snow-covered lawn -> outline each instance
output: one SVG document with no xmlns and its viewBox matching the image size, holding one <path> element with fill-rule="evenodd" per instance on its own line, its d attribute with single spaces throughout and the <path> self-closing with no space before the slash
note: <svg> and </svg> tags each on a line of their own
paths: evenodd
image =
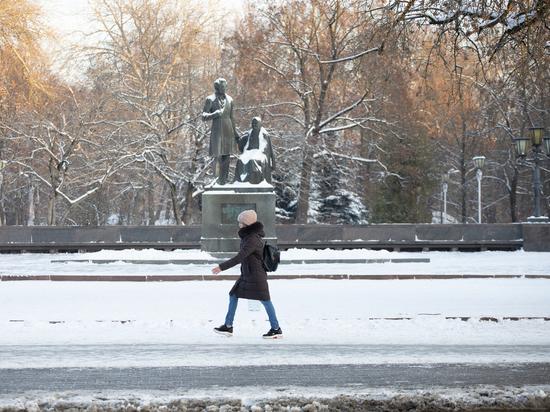
<svg viewBox="0 0 550 412">
<path fill-rule="evenodd" d="M 352 280 L 300 279 L 270 280 L 270 290 L 284 334 L 283 341 L 265 341 L 260 338 L 269 328 L 265 311 L 253 302 L 241 301 L 236 316 L 234 338 L 225 338 L 213 333 L 212 328 L 223 322 L 232 281 L 136 282 L 77 282 L 21 281 L 0 282 L 0 344 L 6 350 L 21 345 L 31 351 L 33 347 L 77 347 L 81 345 L 129 345 L 174 347 L 174 354 L 169 361 L 162 355 L 119 357 L 118 365 L 164 364 L 207 365 L 217 362 L 215 353 L 210 357 L 178 354 L 177 344 L 218 348 L 221 355 L 240 346 L 251 352 L 276 346 L 281 352 L 279 363 L 312 363 L 312 358 L 301 347 L 334 346 L 334 356 L 317 358 L 318 363 L 411 361 L 414 357 L 402 355 L 407 349 L 390 349 L 417 344 L 420 354 L 426 346 L 447 347 L 477 345 L 488 348 L 503 347 L 502 356 L 488 356 L 485 361 L 550 361 L 548 350 L 535 350 L 524 356 L 504 348 L 514 345 L 541 347 L 550 345 L 550 312 L 550 279 L 533 279 L 522 277 L 509 279 Z M 283 254 L 283 259 L 345 259 L 390 257 L 395 258 L 429 258 L 431 263 L 413 263 L 282 265 L 277 273 L 322 273 L 393 274 L 397 273 L 507 275 L 547 274 L 548 253 L 500 252 L 458 253 L 438 252 L 411 254 L 365 251 L 319 251 L 293 250 Z M 213 265 L 138 265 L 119 262 L 110 264 L 72 263 L 68 264 L 50 263 L 57 259 L 192 259 L 203 254 L 198 251 L 163 252 L 155 251 L 125 251 L 75 255 L 1 255 L 2 274 L 47 273 L 130 274 L 155 272 L 162 274 L 209 273 Z M 23 362 L 20 357 L 0 357 L 0 367 L 47 365 L 65 366 L 97 364 L 97 358 L 83 356 L 85 350 L 73 356 L 63 355 L 57 363 L 54 356 L 47 360 L 36 356 Z M 442 361 L 478 361 L 480 356 L 472 352 L 450 349 Z M 367 345 L 380 348 L 371 356 L 342 349 L 344 345 Z M 236 362 L 257 364 L 268 360 L 252 356 Z M 238 274 L 238 267 L 224 273 Z M 433 350 L 445 355 L 445 349 Z"/>
</svg>

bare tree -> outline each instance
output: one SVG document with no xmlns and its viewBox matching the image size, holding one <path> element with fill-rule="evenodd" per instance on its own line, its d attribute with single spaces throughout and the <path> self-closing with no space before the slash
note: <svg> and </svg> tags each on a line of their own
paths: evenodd
<svg viewBox="0 0 550 412">
<path fill-rule="evenodd" d="M 34 0 L 3 0 L 0 4 L 0 49 L 4 56 L 19 62 L 19 67 L 23 71 L 25 82 L 31 91 L 46 91 L 49 84 L 43 80 L 42 71 L 46 65 L 45 57 L 42 47 L 45 41 L 53 38 L 53 33 L 44 22 L 44 18 L 42 10 Z M 0 75 L 0 85 L 8 86 L 4 83 L 7 79 Z"/>
<path fill-rule="evenodd" d="M 220 17 L 216 9 L 216 3 L 194 2 L 175 0 L 169 2 L 126 0 L 122 1 L 104 0 L 94 0 L 93 7 L 96 19 L 102 26 L 94 36 L 102 35 L 102 41 L 87 49 L 93 63 L 89 73 L 98 87 L 108 90 L 112 96 L 109 118 L 121 126 L 133 140 L 131 149 L 136 160 L 145 166 L 141 175 L 146 180 L 145 187 L 150 187 L 150 178 L 147 174 L 149 170 L 168 186 L 173 210 L 177 224 L 189 223 L 190 201 L 205 170 L 204 160 L 201 151 L 205 135 L 198 116 L 204 95 L 205 81 L 213 68 L 208 65 L 211 55 L 217 56 L 216 41 L 212 42 L 214 28 Z M 182 196 L 185 203 L 185 211 L 181 211 Z M 186 194 L 179 196 L 184 186 Z"/>
<path fill-rule="evenodd" d="M 11 159 L 11 165 L 39 185 L 48 188 L 47 225 L 64 225 L 74 208 L 101 190 L 116 172 L 134 162 L 134 158 L 125 155 L 124 142 L 116 138 L 119 131 L 115 128 L 108 129 L 103 126 L 99 127 L 97 118 L 99 114 L 96 105 L 90 103 L 88 93 L 74 93 L 69 89 L 65 89 L 67 93 L 63 95 L 58 87 L 58 96 L 51 108 L 52 112 L 34 113 L 20 119 L 18 124 L 0 124 L 5 133 L 6 138 L 12 145 L 20 147 L 18 156 Z M 63 212 L 58 213 L 60 199 L 65 205 Z M 69 111 L 69 118 L 64 113 Z M 85 111 L 80 106 L 86 107 Z"/>
<path fill-rule="evenodd" d="M 240 53 L 266 70 L 274 81 L 263 85 L 270 91 L 274 91 L 269 104 L 263 104 L 264 110 L 271 116 L 293 122 L 301 129 L 302 137 L 299 142 L 299 191 L 297 203 L 297 224 L 307 224 L 313 168 L 316 154 L 330 149 L 334 146 L 326 144 L 325 139 L 331 139 L 336 135 L 344 135 L 351 130 L 375 119 L 374 114 L 369 105 L 373 100 L 370 96 L 369 82 L 356 67 L 360 56 L 350 59 L 343 57 L 357 54 L 368 41 L 368 22 L 360 1 L 328 1 L 309 0 L 305 2 L 289 1 L 280 3 L 262 2 L 243 19 L 233 39 Z M 348 154 L 331 151 L 332 158 Z M 274 97 L 284 99 L 275 104 Z"/>
<path fill-rule="evenodd" d="M 399 0 L 391 1 L 381 7 L 378 1 L 370 0 L 364 4 L 368 11 L 381 17 L 384 21 L 383 31 L 388 37 L 392 33 L 401 30 L 403 26 L 412 23 L 425 27 L 429 26 L 433 27 L 439 32 L 438 36 L 449 32 L 451 43 L 446 45 L 459 49 L 468 43 L 485 44 L 485 56 L 491 57 L 502 51 L 507 44 L 520 44 L 533 33 L 538 31 L 547 33 L 550 29 L 548 22 L 550 11 L 550 4 L 544 0 L 487 0 L 473 1 L 451 0 L 443 2 L 436 0 Z M 387 38 L 383 38 L 379 47 L 384 47 Z"/>
</svg>

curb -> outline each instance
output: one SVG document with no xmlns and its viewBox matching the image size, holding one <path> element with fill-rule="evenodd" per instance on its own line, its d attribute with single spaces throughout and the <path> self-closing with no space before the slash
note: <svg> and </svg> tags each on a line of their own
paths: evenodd
<svg viewBox="0 0 550 412">
<path fill-rule="evenodd" d="M 110 282 L 169 282 L 192 281 L 208 281 L 237 280 L 240 275 L 126 275 L 128 276 L 120 275 L 59 275 L 53 274 L 51 275 L 31 275 L 27 276 L 19 275 L 1 275 L 1 281 L 68 281 L 79 282 L 86 281 L 91 282 L 95 281 Z M 268 280 L 277 280 L 311 279 L 340 280 L 437 280 L 460 279 L 471 279 L 475 278 L 484 279 L 516 279 L 520 278 L 533 279 L 550 279 L 550 275 L 449 275 L 348 275 L 344 274 L 324 275 L 282 275 L 268 274 Z"/>
</svg>

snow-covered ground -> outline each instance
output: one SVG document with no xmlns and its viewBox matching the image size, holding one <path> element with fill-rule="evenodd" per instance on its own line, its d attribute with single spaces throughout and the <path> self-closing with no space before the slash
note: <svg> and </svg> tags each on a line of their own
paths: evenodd
<svg viewBox="0 0 550 412">
<path fill-rule="evenodd" d="M 226 338 L 213 333 L 212 328 L 223 322 L 232 281 L 136 282 L 84 282 L 12 281 L 0 283 L 0 342 L 4 355 L 0 359 L 0 368 L 50 366 L 124 366 L 215 365 L 236 347 L 241 347 L 249 356 L 232 357 L 232 364 L 372 363 L 389 362 L 550 362 L 550 279 L 519 278 L 491 278 L 384 280 L 279 279 L 270 281 L 270 290 L 284 334 L 283 341 L 264 341 L 260 336 L 270 328 L 264 310 L 255 302 L 241 301 L 236 316 L 234 338 Z M 281 265 L 277 274 L 407 274 L 534 275 L 546 274 L 550 253 L 484 252 L 473 253 L 431 252 L 412 254 L 368 251 L 292 250 L 283 253 L 283 259 L 344 259 L 429 258 L 429 263 L 313 264 Z M 69 255 L 0 255 L 1 275 L 43 274 L 47 273 L 113 275 L 145 273 L 164 274 L 209 274 L 213 265 L 141 265 L 121 262 L 130 259 L 165 260 L 205 258 L 201 251 L 167 252 L 148 250 Z M 110 356 L 115 345 L 134 345 L 152 349 Z M 51 263 L 60 260 L 110 259 L 119 261 L 111 264 L 74 263 Z M 320 346 L 333 347 L 331 355 L 319 357 L 312 348 Z M 352 349 L 357 345 L 370 345 L 372 349 L 366 353 Z M 85 350 L 94 345 L 104 345 L 106 351 Z M 205 354 L 200 347 L 218 348 Z M 519 345 L 529 348 L 524 351 L 513 350 Z M 238 274 L 238 267 L 223 273 Z M 188 350 L 181 351 L 178 345 L 188 345 Z M 55 352 L 60 346 L 73 349 Z"/>
<path fill-rule="evenodd" d="M 450 252 L 402 253 L 379 251 L 291 250 L 283 253 L 283 260 L 369 259 L 385 263 L 351 264 L 334 263 L 282 264 L 277 275 L 344 274 L 394 275 L 399 274 L 444 275 L 514 275 L 518 278 L 480 278 L 388 280 L 271 279 L 270 290 L 284 334 L 284 340 L 266 341 L 260 337 L 270 328 L 264 310 L 253 302 L 241 301 L 237 312 L 234 337 L 226 339 L 211 330 L 223 322 L 232 281 L 127 282 L 0 281 L 0 370 L 10 368 L 71 367 L 189 366 L 319 364 L 362 364 L 505 363 L 550 362 L 550 279 L 527 277 L 548 274 L 549 253 L 501 252 L 456 253 Z M 499 406 L 543 408 L 550 406 L 549 387 L 483 387 L 414 391 L 353 389 L 327 388 L 289 388 L 284 391 L 260 387 L 207 391 L 190 390 L 179 393 L 86 392 L 36 393 L 0 396 L 0 410 L 48 410 L 73 408 L 77 410 L 137 410 L 197 408 L 219 410 L 318 410 L 326 407 L 334 409 L 368 404 L 381 410 L 393 410 L 400 405 L 449 410 Z M 18 276 L 52 274 L 77 275 L 209 275 L 214 264 L 150 264 L 154 261 L 211 259 L 201 251 L 129 251 L 66 255 L 0 255 L 0 275 Z M 429 259 L 429 262 L 394 263 L 391 259 Z M 124 263 L 130 260 L 148 260 L 148 264 Z M 58 263 L 62 260 L 86 260 L 90 262 Z M 238 267 L 223 274 L 238 274 Z M 91 261 L 115 261 L 106 265 Z"/>
<path fill-rule="evenodd" d="M 457 411 L 468 412 L 493 411 L 498 412 L 522 410 L 527 412 L 548 411 L 550 407 L 550 397 L 542 387 L 518 388 L 486 387 L 455 389 L 441 389 L 408 391 L 391 389 L 365 392 L 349 389 L 345 392 L 315 388 L 276 390 L 261 388 L 239 388 L 230 396 L 227 391 L 191 391 L 183 393 L 85 393 L 26 394 L 12 399 L 0 399 L 0 412 L 25 411 L 105 411 L 109 412 L 122 411 L 209 411 L 240 412 L 289 411 L 293 412 L 308 411 L 372 411 L 383 412 L 408 411 Z"/>
</svg>

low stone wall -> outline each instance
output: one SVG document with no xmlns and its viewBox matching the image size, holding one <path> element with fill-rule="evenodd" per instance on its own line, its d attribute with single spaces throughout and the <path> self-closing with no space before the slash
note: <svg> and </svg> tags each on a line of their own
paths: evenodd
<svg viewBox="0 0 550 412">
<path fill-rule="evenodd" d="M 491 250 L 512 250 L 521 249 L 523 245 L 523 225 L 519 224 L 465 225 L 447 225 L 382 224 L 378 225 L 352 226 L 341 225 L 337 226 L 277 226 L 277 235 L 279 244 L 288 247 L 315 247 L 315 244 L 329 244 L 335 247 L 350 248 L 355 246 L 373 249 L 386 249 L 399 251 L 456 250 L 470 251 Z"/>
<path fill-rule="evenodd" d="M 65 251 L 69 252 L 80 251 L 95 251 L 103 249 L 158 248 L 174 249 L 179 248 L 200 248 L 200 241 L 202 230 L 202 226 L 98 226 L 49 227 L 41 226 L 26 227 L 14 226 L 0 228 L 0 251 L 7 252 L 30 252 Z"/>
<path fill-rule="evenodd" d="M 325 247 L 386 249 L 397 250 L 513 250 L 522 248 L 527 251 L 550 251 L 550 224 L 517 223 L 519 224 L 442 225 L 387 224 L 357 226 L 347 225 L 276 225 L 277 242 L 280 248 L 285 249 L 293 247 L 321 248 Z M 16 251 L 98 250 L 105 249 L 148 248 L 170 249 L 193 248 L 200 248 L 202 230 L 201 226 L 141 226 L 137 227 L 121 226 L 81 227 L 11 227 L 0 227 L 0 250 L 5 252 Z"/>
<path fill-rule="evenodd" d="M 377 225 L 352 226 L 344 225 L 285 225 L 277 226 L 277 237 L 280 242 L 328 241 L 332 240 L 343 241 L 420 242 L 443 241 L 463 242 L 478 241 L 506 241 L 521 240 L 523 236 L 523 226 L 519 224 L 444 225 L 385 224 Z"/>
<path fill-rule="evenodd" d="M 174 242 L 200 242 L 202 230 L 201 226 L 75 226 L 59 227 L 37 226 L 5 226 L 0 228 L 0 244 L 13 243 L 79 243 L 98 242 L 109 243 Z"/>
</svg>

